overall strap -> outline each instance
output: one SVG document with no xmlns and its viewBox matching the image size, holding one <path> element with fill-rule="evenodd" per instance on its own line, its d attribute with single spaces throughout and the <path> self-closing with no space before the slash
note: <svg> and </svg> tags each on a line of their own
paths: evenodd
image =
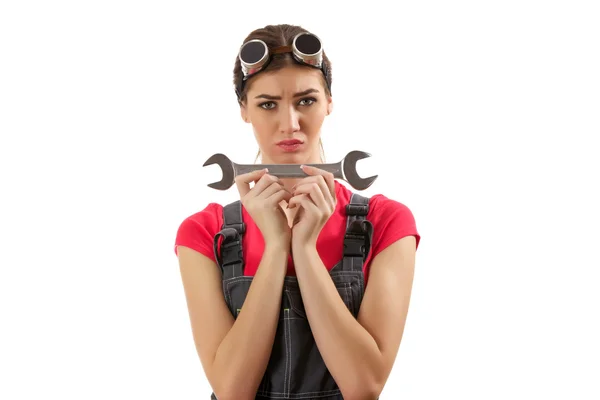
<svg viewBox="0 0 600 400">
<path fill-rule="evenodd" d="M 215 257 L 222 271 L 222 279 L 224 280 L 236 277 L 243 276 L 244 265 L 243 254 L 242 241 L 245 230 L 245 225 L 242 219 L 242 208 L 241 201 L 238 200 L 223 207 L 223 216 L 224 222 L 221 230 L 214 236 L 213 247 Z M 218 242 L 220 237 L 224 238 L 220 247 L 220 253 L 219 255 Z"/>
<path fill-rule="evenodd" d="M 344 254 L 343 258 L 342 269 L 346 271 L 362 271 L 363 264 L 366 259 L 371 247 L 373 232 L 373 228 L 371 222 L 366 219 L 369 209 L 369 198 L 353 192 L 350 202 L 346 207 L 347 222 L 344 243 Z"/>
</svg>

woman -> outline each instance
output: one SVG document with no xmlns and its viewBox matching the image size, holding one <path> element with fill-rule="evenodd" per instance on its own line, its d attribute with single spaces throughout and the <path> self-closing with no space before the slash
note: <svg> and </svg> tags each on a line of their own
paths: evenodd
<svg viewBox="0 0 600 400">
<path fill-rule="evenodd" d="M 262 170 L 236 177 L 240 200 L 224 206 L 211 202 L 201 211 L 185 219 L 178 229 L 175 247 L 179 260 L 195 344 L 204 370 L 213 390 L 212 399 L 377 399 L 392 368 L 402 337 L 410 299 L 416 250 L 420 240 L 411 211 L 403 204 L 380 195 L 367 198 L 354 193 L 333 179 L 332 175 L 318 168 L 303 167 L 306 178 L 277 178 Z M 332 112 L 330 63 L 317 37 L 298 26 L 278 25 L 255 30 L 245 40 L 234 66 L 234 81 L 242 119 L 252 126 L 264 164 L 315 164 L 323 162 L 320 133 L 324 118 Z"/>
</svg>

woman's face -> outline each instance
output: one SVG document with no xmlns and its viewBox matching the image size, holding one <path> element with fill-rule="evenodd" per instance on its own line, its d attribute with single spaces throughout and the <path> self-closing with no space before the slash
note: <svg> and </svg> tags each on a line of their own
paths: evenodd
<svg viewBox="0 0 600 400">
<path fill-rule="evenodd" d="M 319 143 L 320 132 L 324 119 L 332 110 L 332 101 L 326 94 L 323 87 L 322 74 L 320 70 L 307 67 L 294 66 L 275 71 L 260 73 L 252 78 L 247 93 L 247 103 L 241 107 L 241 114 L 244 121 L 252 124 L 255 136 L 262 154 L 262 164 L 286 164 L 321 163 Z M 281 141 L 296 141 L 287 144 Z"/>
</svg>

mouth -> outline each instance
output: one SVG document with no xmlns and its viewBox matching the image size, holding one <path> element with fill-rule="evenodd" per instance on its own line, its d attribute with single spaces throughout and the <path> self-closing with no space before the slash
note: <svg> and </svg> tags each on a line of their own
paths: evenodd
<svg viewBox="0 0 600 400">
<path fill-rule="evenodd" d="M 284 140 L 277 143 L 277 146 L 281 148 L 285 152 L 295 152 L 300 150 L 303 144 L 303 142 L 297 139 L 291 139 L 289 140 Z"/>
<path fill-rule="evenodd" d="M 303 142 L 297 139 L 292 139 L 288 140 L 284 140 L 277 143 L 278 146 L 288 146 L 302 144 Z"/>
</svg>

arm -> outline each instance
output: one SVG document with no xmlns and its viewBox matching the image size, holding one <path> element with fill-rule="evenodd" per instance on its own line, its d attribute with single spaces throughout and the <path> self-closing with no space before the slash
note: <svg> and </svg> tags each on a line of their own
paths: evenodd
<svg viewBox="0 0 600 400">
<path fill-rule="evenodd" d="M 307 315 L 318 347 L 328 368 L 340 388 L 345 399 L 376 399 L 380 394 L 388 378 L 394 363 L 403 333 L 409 305 L 415 264 L 415 237 L 407 236 L 395 242 L 380 253 L 372 261 L 369 280 L 357 320 L 353 317 L 340 297 L 314 246 L 305 246 L 293 249 L 296 270 Z"/>
<path fill-rule="evenodd" d="M 279 316 L 282 286 L 286 271 L 288 252 L 277 246 L 266 247 L 260 264 L 244 303 L 244 309 L 235 320 L 228 309 L 223 295 L 221 275 L 218 265 L 203 254 L 183 246 L 179 246 L 179 264 L 196 348 L 208 380 L 219 400 L 236 399 L 254 399 L 270 357 Z"/>
</svg>

